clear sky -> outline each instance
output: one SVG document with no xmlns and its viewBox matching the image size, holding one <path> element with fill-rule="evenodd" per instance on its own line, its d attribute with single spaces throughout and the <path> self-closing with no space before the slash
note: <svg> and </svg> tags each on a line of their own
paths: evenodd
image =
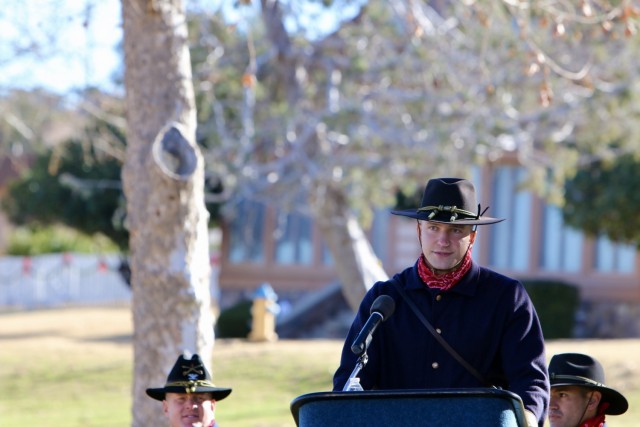
<svg viewBox="0 0 640 427">
<path fill-rule="evenodd" d="M 121 55 L 117 48 L 122 39 L 120 8 L 120 0 L 19 0 L 0 0 L 2 7 L 0 13 L 0 65 L 2 69 L 0 76 L 0 89 L 4 91 L 10 87 L 29 89 L 40 86 L 55 92 L 64 93 L 73 89 L 94 85 L 110 87 L 113 73 L 120 68 Z M 39 56 L 34 54 L 40 47 L 42 52 Z"/>
<path fill-rule="evenodd" d="M 122 39 L 121 12 L 121 0 L 0 0 L 0 94 L 10 88 L 30 89 L 40 87 L 62 94 L 92 86 L 98 86 L 108 91 L 114 89 L 113 76 L 122 68 L 122 53 L 118 50 Z M 298 24 L 306 26 L 310 37 L 333 30 L 336 24 L 336 11 L 324 9 L 312 2 L 291 2 L 299 19 Z M 251 8 L 241 8 L 240 14 L 233 6 L 237 0 L 186 0 L 189 5 L 213 11 L 222 8 L 227 20 L 236 24 L 243 21 L 242 12 L 251 13 Z M 353 15 L 364 0 L 342 1 L 356 5 L 339 11 L 343 19 Z"/>
</svg>

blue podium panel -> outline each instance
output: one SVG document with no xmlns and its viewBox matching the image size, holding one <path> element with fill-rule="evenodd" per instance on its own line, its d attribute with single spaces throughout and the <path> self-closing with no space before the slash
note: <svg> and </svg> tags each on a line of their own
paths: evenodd
<svg viewBox="0 0 640 427">
<path fill-rule="evenodd" d="M 321 392 L 302 395 L 292 401 L 291 410 L 297 427 L 328 427 L 337 426 L 370 427 L 411 426 L 456 427 L 526 427 L 524 408 L 520 398 L 513 393 L 502 389 L 477 389 L 399 390 L 390 391 L 334 392 Z"/>
</svg>

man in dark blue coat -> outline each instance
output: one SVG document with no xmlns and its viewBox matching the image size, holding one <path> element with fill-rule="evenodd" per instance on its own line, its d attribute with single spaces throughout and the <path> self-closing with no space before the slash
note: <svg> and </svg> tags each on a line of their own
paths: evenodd
<svg viewBox="0 0 640 427">
<path fill-rule="evenodd" d="M 351 345 L 369 318 L 372 304 L 377 297 L 384 294 L 391 296 L 395 302 L 395 311 L 378 326 L 366 352 L 367 362 L 359 373 L 363 389 L 412 389 L 500 387 L 521 396 L 529 426 L 543 426 L 549 403 L 549 382 L 544 349 L 544 340 L 538 317 L 528 295 L 520 282 L 478 265 L 471 256 L 478 225 L 492 224 L 504 220 L 484 216 L 480 205 L 476 203 L 475 188 L 470 181 L 457 178 L 430 179 L 423 194 L 421 208 L 391 212 L 395 214 L 417 219 L 417 233 L 422 252 L 416 263 L 387 281 L 375 283 L 363 299 L 345 342 L 339 367 L 334 376 L 334 390 L 342 390 L 360 357 L 352 351 Z M 429 325 L 425 325 L 410 307 L 405 297 L 414 303 Z M 457 355 L 452 355 L 436 338 L 443 338 Z"/>
</svg>

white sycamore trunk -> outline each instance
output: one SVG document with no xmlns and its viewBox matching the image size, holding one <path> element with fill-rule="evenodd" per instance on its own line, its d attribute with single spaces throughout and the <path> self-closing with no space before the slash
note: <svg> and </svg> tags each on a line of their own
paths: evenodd
<svg viewBox="0 0 640 427">
<path fill-rule="evenodd" d="M 195 142 L 196 116 L 184 8 L 181 0 L 122 0 L 124 35 L 126 104 L 128 115 L 127 153 L 123 173 L 124 188 L 127 201 L 127 221 L 131 236 L 130 241 L 133 297 L 132 301 L 134 336 L 133 426 L 166 425 L 160 403 L 146 396 L 145 388 L 163 386 L 169 371 L 182 351 L 201 354 L 203 361 L 211 361 L 214 337 L 209 284 L 210 274 L 207 222 L 209 217 L 204 202 L 204 169 L 202 156 Z"/>
<path fill-rule="evenodd" d="M 317 209 L 316 222 L 333 256 L 338 276 L 342 284 L 343 293 L 350 307 L 356 311 L 365 293 L 376 281 L 387 280 L 388 276 L 384 270 L 380 260 L 375 254 L 363 229 L 349 208 L 344 195 L 338 188 L 327 188 L 322 194 L 322 201 L 315 204 Z"/>
</svg>

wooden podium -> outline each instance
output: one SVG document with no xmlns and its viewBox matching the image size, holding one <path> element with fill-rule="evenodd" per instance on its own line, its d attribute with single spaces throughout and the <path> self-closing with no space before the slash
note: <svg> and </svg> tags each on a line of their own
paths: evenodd
<svg viewBox="0 0 640 427">
<path fill-rule="evenodd" d="M 463 427 L 526 427 L 524 408 L 520 397 L 510 391 L 488 388 L 467 389 L 397 390 L 319 392 L 301 395 L 293 400 L 290 405 L 292 414 L 297 426 L 302 427 L 392 427 L 396 426 Z"/>
</svg>

